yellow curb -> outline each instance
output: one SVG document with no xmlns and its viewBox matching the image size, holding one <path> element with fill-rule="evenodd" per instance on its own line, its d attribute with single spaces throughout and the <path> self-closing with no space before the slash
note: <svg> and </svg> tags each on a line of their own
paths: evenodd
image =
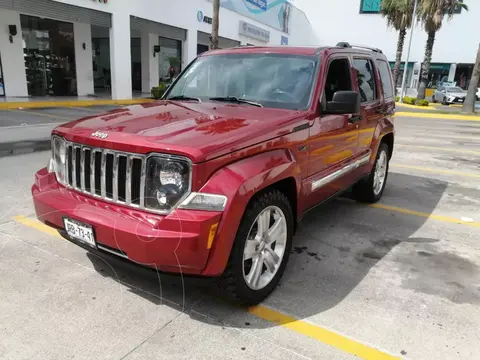
<svg viewBox="0 0 480 360">
<path fill-rule="evenodd" d="M 443 119 L 463 121 L 480 121 L 480 116 L 465 115 L 457 114 L 442 114 L 434 113 L 436 114 L 426 113 L 404 112 L 396 112 L 395 115 L 397 116 L 422 118 L 439 119 Z"/>
<path fill-rule="evenodd" d="M 84 107 L 100 105 L 128 105 L 145 103 L 149 103 L 155 101 L 154 99 L 146 98 L 137 98 L 139 99 L 117 100 L 106 99 L 102 100 L 82 100 L 60 101 L 37 101 L 15 102 L 0 102 L 0 109 L 5 109 L 32 108 L 61 107 L 69 107 L 84 106 Z"/>
<path fill-rule="evenodd" d="M 395 102 L 396 106 L 398 106 L 415 109 L 419 109 L 435 111 L 437 110 L 436 108 L 429 105 L 430 106 L 421 106 L 406 104 L 398 102 Z"/>
</svg>

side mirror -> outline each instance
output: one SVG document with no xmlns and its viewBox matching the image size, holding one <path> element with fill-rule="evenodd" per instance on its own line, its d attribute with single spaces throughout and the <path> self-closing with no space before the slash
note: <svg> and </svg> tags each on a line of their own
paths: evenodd
<svg viewBox="0 0 480 360">
<path fill-rule="evenodd" d="M 334 93 L 332 101 L 327 102 L 326 106 L 325 113 L 334 114 L 360 114 L 360 93 L 353 91 L 338 91 Z"/>
</svg>

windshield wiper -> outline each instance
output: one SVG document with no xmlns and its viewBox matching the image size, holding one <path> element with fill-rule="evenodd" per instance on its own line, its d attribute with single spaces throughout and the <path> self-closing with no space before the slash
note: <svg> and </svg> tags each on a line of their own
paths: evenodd
<svg viewBox="0 0 480 360">
<path fill-rule="evenodd" d="M 199 98 L 186 96 L 182 95 L 177 95 L 179 96 L 173 96 L 166 99 L 167 100 L 191 100 L 201 102 L 201 100 Z"/>
<path fill-rule="evenodd" d="M 251 101 L 233 96 L 228 96 L 224 97 L 212 97 L 208 100 L 217 101 L 231 102 L 238 103 L 243 103 L 259 107 L 263 107 L 261 104 L 253 101 Z"/>
</svg>

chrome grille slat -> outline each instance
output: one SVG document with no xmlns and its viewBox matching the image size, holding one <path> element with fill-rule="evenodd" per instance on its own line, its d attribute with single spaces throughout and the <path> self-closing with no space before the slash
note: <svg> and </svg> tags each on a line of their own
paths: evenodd
<svg viewBox="0 0 480 360">
<path fill-rule="evenodd" d="M 126 185 L 125 183 L 126 191 L 125 202 L 128 206 L 129 205 L 131 204 L 131 181 L 132 161 L 132 156 L 128 154 L 127 158 L 126 175 Z"/>
<path fill-rule="evenodd" d="M 85 160 L 85 152 L 86 148 L 84 147 L 82 147 L 80 151 L 80 163 L 81 189 L 83 191 L 85 191 L 85 172 L 84 168 Z"/>
<path fill-rule="evenodd" d="M 72 149 L 72 176 L 71 183 L 72 181 L 72 186 L 77 189 L 76 176 L 76 146 L 73 146 Z"/>
<path fill-rule="evenodd" d="M 100 186 L 101 184 L 101 196 L 102 198 L 106 198 L 106 153 L 107 152 L 103 151 L 101 153 L 101 181 Z"/>
<path fill-rule="evenodd" d="M 91 149 L 90 156 L 90 192 L 92 195 L 96 195 L 95 188 L 96 190 L 95 179 L 95 157 L 96 151 L 93 149 Z"/>
<path fill-rule="evenodd" d="M 140 207 L 143 208 L 145 207 L 145 196 L 146 176 L 146 165 L 147 161 L 143 160 L 145 161 L 142 161 L 141 171 L 140 184 Z"/>
<path fill-rule="evenodd" d="M 113 196 L 112 200 L 116 202 L 118 201 L 118 175 L 119 157 L 120 155 L 114 153 L 113 172 L 113 186 L 112 193 L 113 191 Z"/>
</svg>

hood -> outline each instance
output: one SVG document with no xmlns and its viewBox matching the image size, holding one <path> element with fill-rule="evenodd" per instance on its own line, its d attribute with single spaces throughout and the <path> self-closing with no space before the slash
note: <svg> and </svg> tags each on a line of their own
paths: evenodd
<svg viewBox="0 0 480 360">
<path fill-rule="evenodd" d="M 450 96 L 460 97 L 464 97 L 468 94 L 465 92 L 448 92 L 449 97 Z"/>
<path fill-rule="evenodd" d="M 290 132 L 291 124 L 290 120 L 303 117 L 303 113 L 295 110 L 270 109 L 237 104 L 228 104 L 217 102 L 190 103 L 174 101 L 159 101 L 157 102 L 131 106 L 84 118 L 58 126 L 54 131 L 70 141 L 93 146 L 137 153 L 163 152 L 187 156 L 194 162 L 202 162 L 285 134 Z M 91 135 L 96 132 L 104 133 L 100 138 Z M 288 130 L 282 129 L 282 124 L 290 123 Z"/>
</svg>

